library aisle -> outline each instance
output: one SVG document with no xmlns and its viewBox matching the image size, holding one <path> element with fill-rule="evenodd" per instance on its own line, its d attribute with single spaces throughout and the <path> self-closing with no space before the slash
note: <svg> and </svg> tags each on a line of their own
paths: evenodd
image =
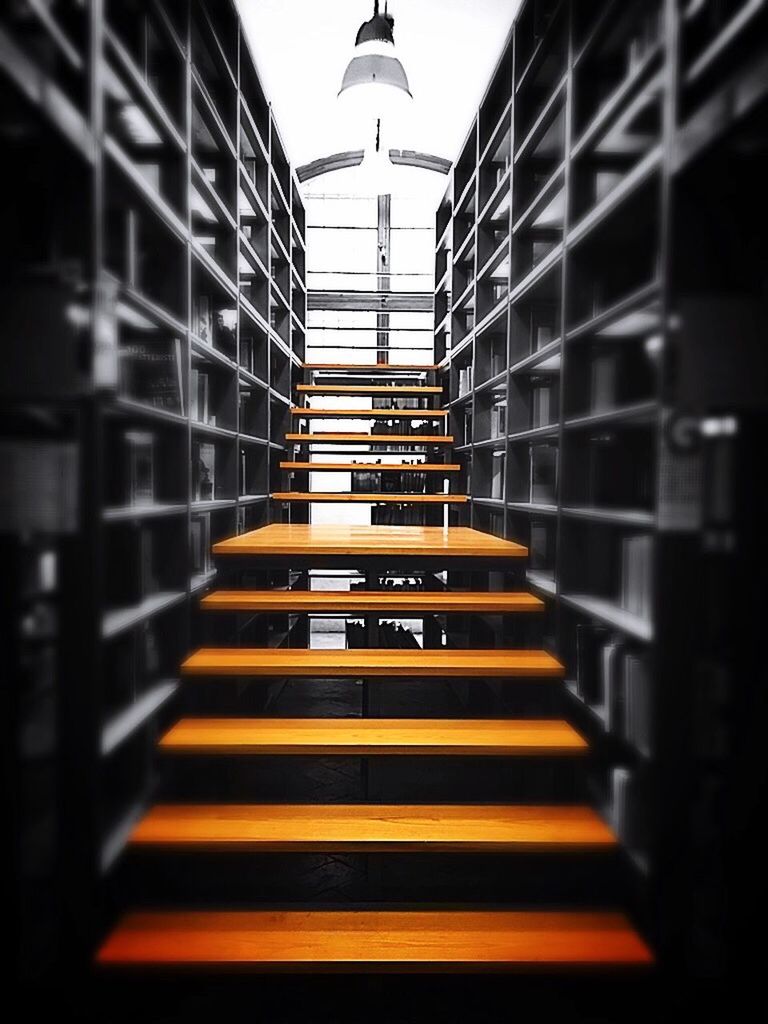
<svg viewBox="0 0 768 1024">
<path fill-rule="evenodd" d="M 364 526 L 311 524 L 305 511 L 317 500 L 391 502 L 396 510 L 431 499 L 443 505 L 462 496 L 431 488 L 452 472 L 449 446 L 440 447 L 447 469 L 430 476 L 416 459 L 386 467 L 399 475 L 397 489 L 385 491 L 380 460 L 351 465 L 351 474 L 365 474 L 365 490 L 337 494 L 303 490 L 274 493 L 271 500 L 299 508 L 298 522 L 275 523 L 219 541 L 212 550 L 231 587 L 213 591 L 201 601 L 206 613 L 219 619 L 277 613 L 290 621 L 288 645 L 252 647 L 247 626 L 235 628 L 236 644 L 197 647 L 180 666 L 187 691 L 209 688 L 193 697 L 194 714 L 181 718 L 159 741 L 164 754 L 185 758 L 185 783 L 174 802 L 155 804 L 137 823 L 127 840 L 132 858 L 216 856 L 208 871 L 229 876 L 222 907 L 210 908 L 216 879 L 204 883 L 205 910 L 194 877 L 175 886 L 179 909 L 137 909 L 123 917 L 97 954 L 101 966 L 242 965 L 266 971 L 479 971 L 530 968 L 643 967 L 653 962 L 651 952 L 624 914 L 559 902 L 557 890 L 526 901 L 522 910 L 497 899 L 470 911 L 441 906 L 433 886 L 424 885 L 417 905 L 403 910 L 387 865 L 392 856 L 527 857 L 526 872 L 537 872 L 537 861 L 615 858 L 616 836 L 592 808 L 579 802 L 575 784 L 567 801 L 557 800 L 557 786 L 539 780 L 533 793 L 521 786 L 516 802 L 467 801 L 466 780 L 435 803 L 418 794 L 418 780 L 398 781 L 398 768 L 379 774 L 371 761 L 416 756 L 560 761 L 566 772 L 578 772 L 588 744 L 568 723 L 545 712 L 554 702 L 538 693 L 564 677 L 564 666 L 545 649 L 463 646 L 452 621 L 461 614 L 467 636 L 479 611 L 526 618 L 539 614 L 543 603 L 530 592 L 489 587 L 491 573 L 520 580 L 527 549 L 462 526 L 397 524 L 386 505 L 387 523 Z M 291 909 L 313 889 L 306 879 L 281 909 L 252 906 L 247 885 L 236 897 L 227 861 L 244 853 L 284 858 L 313 854 L 355 854 L 381 861 L 359 889 L 357 904 L 328 909 Z M 236 778 L 243 760 L 297 755 L 362 759 L 361 787 L 354 802 L 239 802 L 236 795 L 248 788 Z M 425 403 L 407 440 L 409 454 L 432 460 L 436 445 L 422 436 L 435 428 L 429 403 L 441 387 L 401 381 L 431 379 L 435 367 L 397 367 L 375 366 L 377 385 L 359 383 L 369 374 L 365 366 L 304 367 L 310 383 L 296 386 L 297 397 L 364 393 L 389 402 L 406 395 Z M 499 695 L 518 688 L 516 717 L 462 717 L 462 700 L 451 718 L 436 717 L 446 700 L 417 699 L 415 717 L 402 690 L 394 718 L 388 689 L 401 680 L 415 694 L 431 679 L 441 688 L 499 685 Z M 252 693 L 277 679 L 281 687 L 296 679 L 307 681 L 301 717 L 251 717 Z M 343 651 L 313 648 L 308 617 L 335 613 L 358 620 Z M 400 432 L 400 409 L 392 405 L 354 412 L 356 420 L 369 415 L 374 432 L 347 436 L 383 455 L 407 449 L 400 437 L 393 447 L 376 427 L 381 418 Z M 362 688 L 358 713 L 344 718 L 323 715 L 323 683 L 343 679 L 340 690 Z M 280 463 L 290 475 L 324 473 L 328 464 L 310 455 L 315 442 L 300 432 L 292 441 L 298 460 Z M 312 570 L 349 568 L 361 577 L 349 591 L 312 590 Z M 249 580 L 278 565 L 295 580 L 287 589 L 252 589 Z M 409 631 L 381 618 L 382 611 L 422 622 L 422 647 Z M 291 410 L 299 422 L 339 412 L 304 403 Z M 207 775 L 207 763 L 214 757 L 236 759 L 227 774 Z M 292 790 L 291 765 L 283 770 L 285 792 Z M 393 593 L 385 584 L 398 573 L 402 587 Z M 201 787 L 208 797 L 204 803 L 191 802 Z M 214 691 L 230 690 L 222 701 Z"/>
<path fill-rule="evenodd" d="M 762 833 L 768 767 L 763 752 L 768 700 L 762 652 L 768 473 L 768 204 L 768 0 L 485 0 L 326 4 L 245 0 L 19 0 L 0 6 L 0 137 L 3 155 L 0 344 L 0 710 L 8 833 L 6 892 L 11 971 L 30 1013 L 45 999 L 84 1024 L 261 1019 L 266 1024 L 550 1021 L 598 1024 L 724 1020 L 764 997 L 759 929 L 768 912 Z"/>
</svg>

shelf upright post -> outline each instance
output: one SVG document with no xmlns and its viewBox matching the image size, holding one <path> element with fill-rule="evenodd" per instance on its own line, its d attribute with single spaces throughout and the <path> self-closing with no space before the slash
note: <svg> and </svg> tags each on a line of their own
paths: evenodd
<svg viewBox="0 0 768 1024">
<path fill-rule="evenodd" d="M 69 588 L 60 609 L 61 658 L 58 684 L 61 776 L 58 829 L 61 913 L 58 947 L 63 968 L 79 973 L 98 932 L 99 839 L 98 786 L 99 737 L 102 703 L 102 668 L 101 621 L 104 562 L 104 543 L 101 513 L 103 498 L 103 397 L 92 387 L 78 397 L 76 414 L 80 464 L 78 485 L 79 519 L 77 536 L 63 545 L 60 586 Z M 88 26 L 86 71 L 88 77 L 87 118 L 94 143 L 90 179 L 87 184 L 90 207 L 90 246 L 83 263 L 91 298 L 91 349 L 96 351 L 104 244 L 104 105 L 103 0 L 90 0 L 87 13 Z"/>
<path fill-rule="evenodd" d="M 562 636 L 562 609 L 560 598 L 562 579 L 570 572 L 565 564 L 566 553 L 563 541 L 563 519 L 565 467 L 568 455 L 568 442 L 564 427 L 566 406 L 565 393 L 568 368 L 568 350 L 566 339 L 570 301 L 569 248 L 567 243 L 573 195 L 574 176 L 571 152 L 575 135 L 574 74 L 573 67 L 575 54 L 573 5 L 569 3 L 567 15 L 565 122 L 564 175 L 564 198 L 562 238 L 561 287 L 559 315 L 560 329 L 560 361 L 557 440 L 558 460 L 555 525 L 555 559 L 553 607 L 554 618 L 553 631 L 559 641 Z"/>
</svg>

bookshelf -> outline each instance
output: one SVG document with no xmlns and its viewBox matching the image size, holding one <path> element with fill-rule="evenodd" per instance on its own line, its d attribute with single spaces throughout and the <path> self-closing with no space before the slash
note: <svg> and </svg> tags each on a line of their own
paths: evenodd
<svg viewBox="0 0 768 1024">
<path fill-rule="evenodd" d="M 154 739 L 174 706 L 180 661 L 198 598 L 216 580 L 211 544 L 269 521 L 270 478 L 282 453 L 294 379 L 303 360 L 306 311 L 304 207 L 295 175 L 233 4 L 192 0 L 107 0 L 103 3 L 17 5 L 0 17 L 0 68 L 7 98 L 1 119 L 20 139 L 9 149 L 2 215 L 9 231 L 3 261 L 3 333 L 9 340 L 3 390 L 2 439 L 31 472 L 30 443 L 79 447 L 80 463 L 60 470 L 78 496 L 78 511 L 67 524 L 42 523 L 29 542 L 28 563 L 55 561 L 79 613 L 61 612 L 67 628 L 53 631 L 50 658 L 63 682 L 57 721 L 61 794 L 43 808 L 82 818 L 57 822 L 65 846 L 63 863 L 78 863 L 67 878 L 69 906 L 96 907 L 86 894 L 110 885 L 110 872 L 129 830 L 155 788 Z M 74 948 L 89 943 L 94 921 L 64 921 Z M 41 827 L 34 815 L 21 830 Z"/>
<path fill-rule="evenodd" d="M 723 916 L 714 907 L 720 877 L 695 849 L 694 827 L 674 813 L 695 794 L 705 804 L 707 769 L 688 732 L 688 709 L 704 702 L 694 683 L 672 698 L 687 661 L 698 657 L 692 609 L 701 607 L 698 592 L 707 546 L 700 533 L 712 482 L 697 440 L 708 410 L 728 411 L 733 419 L 766 403 L 755 396 L 753 373 L 764 379 L 765 367 L 748 340 L 765 320 L 756 247 L 765 231 L 759 200 L 766 103 L 765 8 L 758 3 L 574 3 L 567 0 L 526 0 L 518 14 L 451 172 L 448 188 L 436 212 L 435 349 L 457 456 L 467 461 L 470 505 L 451 510 L 450 519 L 529 546 L 528 585 L 548 603 L 545 636 L 569 668 L 565 691 L 575 720 L 596 742 L 591 781 L 592 797 L 616 829 L 625 852 L 627 895 L 663 954 L 678 964 L 707 948 L 707 964 L 724 970 Z M 726 337 L 737 337 L 742 357 L 727 371 Z M 685 916 L 696 898 L 707 902 L 708 918 Z M 724 599 L 710 597 L 710 614 L 725 615 Z M 697 884 L 684 875 L 695 862 L 703 873 Z M 696 367 L 698 344 L 706 365 Z"/>
</svg>

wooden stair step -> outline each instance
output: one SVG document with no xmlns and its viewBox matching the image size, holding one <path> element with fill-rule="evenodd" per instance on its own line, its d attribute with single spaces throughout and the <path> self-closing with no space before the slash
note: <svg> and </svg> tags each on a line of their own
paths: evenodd
<svg viewBox="0 0 768 1024">
<path fill-rule="evenodd" d="M 349 524 L 271 524 L 219 541 L 212 548 L 214 555 L 271 555 L 307 557 L 322 556 L 400 556 L 454 558 L 524 558 L 529 552 L 525 546 L 467 527 L 358 525 Z"/>
<path fill-rule="evenodd" d="M 435 372 L 438 368 L 438 364 L 407 364 L 385 363 L 366 364 L 344 363 L 303 363 L 302 368 L 307 371 L 326 371 L 330 370 L 349 371 L 362 373 L 375 372 L 407 371 L 418 372 Z"/>
<path fill-rule="evenodd" d="M 362 503 L 461 504 L 469 501 L 468 495 L 448 494 L 391 493 L 379 492 L 361 492 L 357 493 L 347 492 L 272 492 L 271 498 L 278 501 Z"/>
<path fill-rule="evenodd" d="M 342 417 L 361 419 L 408 419 L 431 420 L 442 419 L 448 416 L 448 410 L 425 409 L 421 410 L 408 409 L 404 410 L 392 409 L 325 409 L 294 406 L 290 411 L 293 416 L 337 419 Z"/>
<path fill-rule="evenodd" d="M 202 609 L 215 611 L 312 612 L 319 614 L 334 612 L 357 614 L 364 612 L 396 613 L 401 611 L 407 614 L 483 613 L 487 614 L 537 612 L 544 610 L 544 601 L 532 593 L 492 591 L 486 592 L 416 591 L 313 591 L 299 590 L 277 591 L 234 590 L 211 592 L 201 599 Z"/>
<path fill-rule="evenodd" d="M 325 472 L 410 472 L 414 473 L 421 472 L 447 473 L 458 472 L 461 467 L 459 463 L 423 463 L 419 464 L 401 463 L 382 464 L 373 462 L 369 463 L 349 463 L 290 461 L 280 462 L 280 469 L 294 471 Z"/>
<path fill-rule="evenodd" d="M 617 846 L 617 838 L 590 806 L 438 805 L 376 804 L 265 804 L 161 805 L 151 808 L 133 829 L 129 841 L 135 847 L 173 847 L 262 852 L 343 853 L 367 852 L 390 853 L 478 853 L 553 852 L 605 850 Z"/>
<path fill-rule="evenodd" d="M 402 396 L 409 395 L 417 396 L 426 395 L 441 395 L 444 389 L 440 386 L 420 385 L 382 385 L 360 384 L 333 385 L 319 384 L 297 384 L 296 389 L 299 393 L 322 395 L 367 395 L 376 396 L 383 395 Z"/>
<path fill-rule="evenodd" d="M 285 433 L 286 442 L 306 444 L 326 444 L 330 443 L 386 445 L 390 444 L 419 446 L 424 445 L 452 445 L 454 441 L 453 435 L 442 435 L 394 434 L 382 435 L 354 432 L 350 433 L 328 432 L 319 433 Z"/>
<path fill-rule="evenodd" d="M 101 965 L 146 966 L 158 965 L 239 966 L 267 972 L 341 972 L 412 971 L 476 972 L 550 968 L 638 967 L 651 965 L 653 957 L 646 944 L 622 914 L 605 912 L 394 910 L 266 911 L 205 911 L 139 912 L 126 915 L 99 950 L 96 958 Z"/>
<path fill-rule="evenodd" d="M 421 677 L 527 677 L 562 678 L 564 666 L 548 652 L 541 650 L 507 650 L 399 649 L 379 648 L 340 650 L 285 648 L 201 648 L 190 655 L 182 664 L 182 674 L 189 676 L 285 676 L 335 678 L 380 676 Z"/>
<path fill-rule="evenodd" d="M 185 718 L 173 725 L 160 740 L 160 749 L 171 754 L 370 756 L 580 756 L 588 751 L 588 743 L 568 722 L 559 720 L 431 719 L 207 718 Z"/>
</svg>

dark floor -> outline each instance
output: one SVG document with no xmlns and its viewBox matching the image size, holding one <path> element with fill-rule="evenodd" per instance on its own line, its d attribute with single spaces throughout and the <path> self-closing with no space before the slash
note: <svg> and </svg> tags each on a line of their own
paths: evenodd
<svg viewBox="0 0 768 1024">
<path fill-rule="evenodd" d="M 722 1024 L 727 1021 L 761 1019 L 766 1008 L 765 992 L 748 990 L 741 979 L 725 984 L 699 982 L 683 985 L 662 979 L 592 976 L 575 978 L 503 975 L 347 976 L 297 976 L 219 975 L 211 978 L 194 972 L 184 976 L 129 979 L 109 977 L 82 979 L 82 985 L 62 990 L 31 988 L 24 993 L 25 1015 L 38 1020 L 45 1009 L 49 1020 L 82 1024 L 219 1024 L 459 1024 L 613 1024 Z"/>
</svg>

